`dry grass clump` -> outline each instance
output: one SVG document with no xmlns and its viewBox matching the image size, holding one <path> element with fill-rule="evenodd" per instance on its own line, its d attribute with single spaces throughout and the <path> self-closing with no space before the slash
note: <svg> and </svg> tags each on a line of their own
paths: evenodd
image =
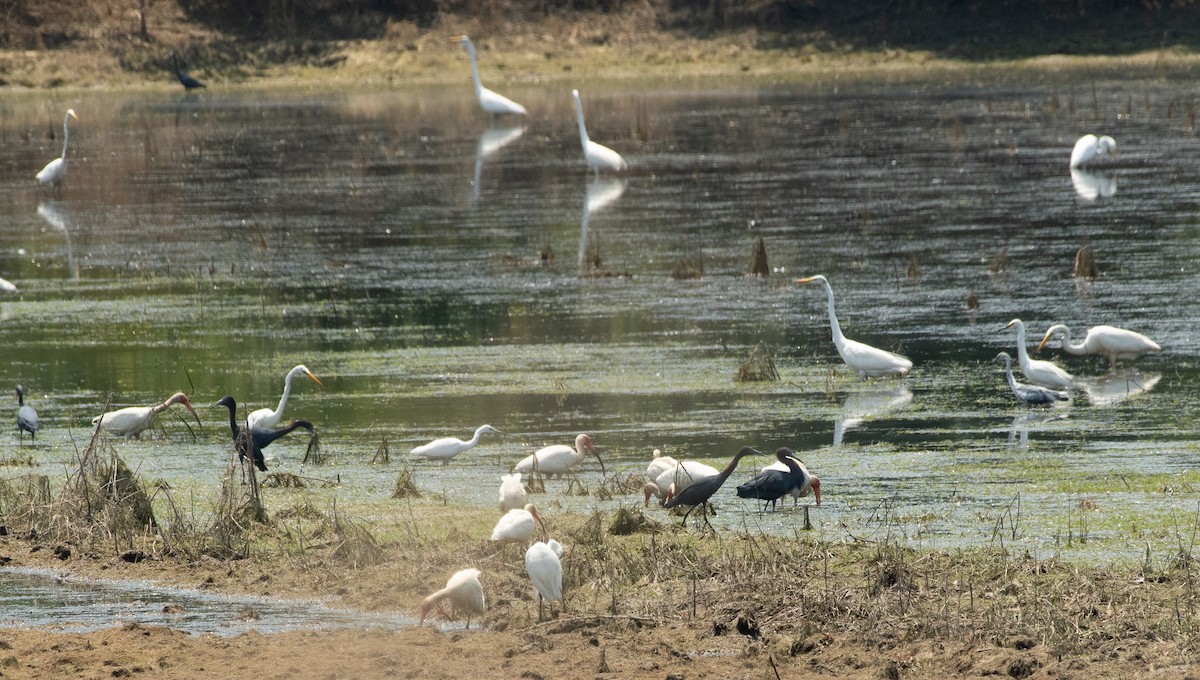
<svg viewBox="0 0 1200 680">
<path fill-rule="evenodd" d="M 415 482 L 413 471 L 410 468 L 406 467 L 399 472 L 391 498 L 395 499 L 410 498 L 420 498 L 422 495 Z"/>
<path fill-rule="evenodd" d="M 747 382 L 778 381 L 780 378 L 771 351 L 761 340 L 744 361 L 740 365 L 735 378 L 736 382 Z"/>
</svg>

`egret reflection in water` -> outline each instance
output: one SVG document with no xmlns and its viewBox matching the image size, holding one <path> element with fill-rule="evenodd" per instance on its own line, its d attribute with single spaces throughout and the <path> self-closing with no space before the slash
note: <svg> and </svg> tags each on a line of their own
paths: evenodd
<svg viewBox="0 0 1200 680">
<path fill-rule="evenodd" d="M 1098 407 L 1110 407 L 1138 395 L 1151 391 L 1161 379 L 1162 374 L 1157 372 L 1144 373 L 1134 370 L 1126 370 L 1108 374 L 1095 378 L 1084 378 L 1076 380 L 1076 386 L 1085 392 L 1091 405 Z"/>
<path fill-rule="evenodd" d="M 70 216 L 67 207 L 59 201 L 53 200 L 41 201 L 37 208 L 38 215 L 54 228 L 64 233 L 67 257 L 68 276 L 71 280 L 78 281 L 80 277 L 79 269 L 74 259 L 70 234 Z"/>
<path fill-rule="evenodd" d="M 481 135 L 477 145 L 472 187 L 471 202 L 478 201 L 481 191 L 481 176 L 484 160 L 521 137 L 526 131 L 525 126 L 501 126 L 487 128 Z"/>
<path fill-rule="evenodd" d="M 834 431 L 833 446 L 841 446 L 845 431 L 857 427 L 870 418 L 879 416 L 896 410 L 911 402 L 913 398 L 913 392 L 904 384 L 890 387 L 874 387 L 850 393 L 843 402 L 839 414 L 834 421 Z"/>
<path fill-rule="evenodd" d="M 1029 434 L 1031 430 L 1035 432 L 1046 428 L 1039 427 L 1056 420 L 1068 418 L 1069 413 L 1048 411 L 1034 412 L 1030 411 L 1014 416 L 1008 431 L 1007 441 L 1009 445 L 1019 444 L 1021 448 L 1029 448 Z"/>
<path fill-rule="evenodd" d="M 600 211 L 618 199 L 623 193 L 628 182 L 622 178 L 595 177 L 587 187 L 585 201 L 581 216 L 580 237 L 578 252 L 578 260 L 581 274 L 586 273 L 587 269 L 586 255 L 589 233 L 589 221 L 592 213 Z"/>
<path fill-rule="evenodd" d="M 1093 201 L 1101 197 L 1107 198 L 1115 195 L 1117 188 L 1117 180 L 1115 175 L 1111 176 L 1105 173 L 1072 168 L 1070 171 L 1072 184 L 1078 196 L 1087 201 Z"/>
</svg>

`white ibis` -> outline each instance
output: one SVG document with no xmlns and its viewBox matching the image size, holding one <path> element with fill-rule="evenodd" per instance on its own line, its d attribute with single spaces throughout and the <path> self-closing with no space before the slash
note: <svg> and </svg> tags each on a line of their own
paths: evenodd
<svg viewBox="0 0 1200 680">
<path fill-rule="evenodd" d="M 682 490 L 696 481 L 718 475 L 718 470 L 706 464 L 685 460 L 662 472 L 655 478 L 645 484 L 644 489 L 644 505 L 648 505 L 651 495 L 656 496 L 661 504 L 665 502 L 668 497 Z"/>
<path fill-rule="evenodd" d="M 543 621 L 543 599 L 551 604 L 551 613 L 553 617 L 553 602 L 562 600 L 562 574 L 561 557 L 563 553 L 562 546 L 553 538 L 544 543 L 539 541 L 530 546 L 525 554 L 525 568 L 539 596 L 539 621 Z"/>
<path fill-rule="evenodd" d="M 1105 325 L 1095 326 L 1088 330 L 1083 341 L 1077 344 L 1073 343 L 1070 328 L 1064 324 L 1055 324 L 1048 329 L 1036 351 L 1040 351 L 1050 340 L 1057 336 L 1062 338 L 1062 350 L 1071 355 L 1099 355 L 1108 358 L 1111 369 L 1115 369 L 1118 359 L 1132 360 L 1144 354 L 1163 351 L 1155 341 L 1144 335 L 1130 330 Z"/>
<path fill-rule="evenodd" d="M 1017 332 L 1017 344 L 1018 360 L 1025 379 L 1034 384 L 1056 390 L 1064 390 L 1073 386 L 1073 378 L 1067 372 L 1050 362 L 1030 359 L 1026 347 L 1026 329 L 1024 323 L 1019 319 L 1014 319 L 996 332 L 1001 332 L 1009 328 L 1015 327 Z"/>
<path fill-rule="evenodd" d="M 647 468 L 645 479 L 651 482 L 655 481 L 664 472 L 678 465 L 678 461 L 670 456 L 663 455 L 660 449 L 653 449 L 652 459 Z"/>
<path fill-rule="evenodd" d="M 1000 352 L 995 359 L 1005 363 L 1005 372 L 1009 386 L 1017 400 L 1028 405 L 1049 405 L 1059 401 L 1065 401 L 1069 399 L 1069 395 L 1065 392 L 1054 390 L 1041 386 L 1022 383 L 1015 380 L 1012 370 L 1012 357 L 1006 352 Z"/>
<path fill-rule="evenodd" d="M 833 341 L 838 352 L 844 362 L 862 377 L 905 376 L 911 369 L 914 363 L 906 357 L 890 352 L 847 338 L 843 335 L 835 312 L 833 290 L 825 276 L 817 275 L 794 280 L 795 284 L 819 283 L 824 286 L 828 300 L 828 311 Z"/>
<path fill-rule="evenodd" d="M 17 385 L 16 390 L 18 401 L 18 407 L 16 421 L 19 434 L 19 444 L 23 444 L 23 433 L 28 431 L 31 435 L 31 442 L 35 441 L 35 436 L 40 426 L 40 421 L 37 413 L 33 407 L 25 404 L 23 396 L 24 390 L 22 385 Z"/>
<path fill-rule="evenodd" d="M 476 429 L 472 438 L 466 441 L 452 437 L 439 438 L 424 445 L 413 448 L 410 452 L 410 456 L 432 460 L 440 460 L 444 466 L 449 464 L 450 460 L 459 454 L 476 446 L 479 442 L 482 434 L 487 433 L 504 434 L 489 425 L 485 424 Z"/>
<path fill-rule="evenodd" d="M 471 568 L 462 570 L 454 574 L 448 581 L 446 587 L 425 598 L 420 607 L 419 625 L 422 625 L 430 610 L 436 606 L 445 618 L 450 618 L 442 607 L 442 602 L 448 600 L 456 612 L 466 616 L 466 629 L 469 629 L 471 616 L 481 616 L 485 611 L 485 599 L 482 585 L 479 580 L 480 570 Z"/>
<path fill-rule="evenodd" d="M 541 522 L 541 517 L 533 504 L 526 504 L 524 508 L 510 510 L 500 518 L 493 530 L 490 540 L 501 544 L 511 542 L 525 545 L 532 541 L 536 528 L 535 520 Z"/>
<path fill-rule="evenodd" d="M 601 466 L 602 473 L 606 474 L 603 461 L 593 445 L 591 437 L 586 434 L 579 434 L 576 438 L 574 448 L 564 445 L 555 445 L 544 447 L 533 454 L 523 459 L 514 466 L 514 471 L 525 472 L 534 472 L 549 476 L 561 476 L 583 461 L 586 456 L 585 450 L 595 455 Z"/>
<path fill-rule="evenodd" d="M 313 375 L 305 365 L 297 365 L 288 372 L 285 377 L 284 391 L 277 407 L 274 411 L 268 408 L 257 409 L 249 414 L 247 418 L 248 427 L 252 429 L 273 428 L 279 424 L 291 392 L 293 378 L 302 375 L 308 377 L 319 385 L 323 386 L 320 380 Z"/>
<path fill-rule="evenodd" d="M 182 404 L 196 419 L 198 426 L 201 424 L 198 415 L 185 394 L 181 392 L 177 392 L 162 403 L 153 406 L 129 407 L 107 412 L 92 419 L 92 427 L 98 427 L 112 435 L 128 438 L 133 437 L 140 438 L 141 433 L 149 428 L 158 414 L 175 404 Z"/>
<path fill-rule="evenodd" d="M 526 496 L 521 473 L 514 473 L 501 476 L 501 483 L 499 489 L 499 508 L 502 513 L 524 508 L 528 502 Z"/>
<path fill-rule="evenodd" d="M 737 466 L 741 459 L 748 455 L 756 455 L 760 452 L 749 446 L 743 446 L 734 456 L 724 469 L 715 476 L 696 481 L 682 490 L 678 491 L 665 502 L 664 507 L 669 509 L 678 505 L 691 506 L 684 516 L 681 526 L 686 524 L 686 520 L 691 511 L 700 505 L 703 519 L 706 525 L 715 532 L 707 518 L 708 512 L 709 500 L 712 496 L 723 484 Z"/>
</svg>

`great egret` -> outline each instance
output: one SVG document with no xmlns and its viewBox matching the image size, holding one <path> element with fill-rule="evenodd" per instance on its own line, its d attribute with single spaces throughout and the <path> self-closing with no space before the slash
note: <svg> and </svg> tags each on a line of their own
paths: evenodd
<svg viewBox="0 0 1200 680">
<path fill-rule="evenodd" d="M 1158 344 L 1145 335 L 1125 329 L 1104 325 L 1092 327 L 1087 332 L 1083 341 L 1073 345 L 1069 326 L 1062 324 L 1055 324 L 1048 329 L 1036 351 L 1040 351 L 1050 340 L 1057 336 L 1062 338 L 1062 350 L 1071 355 L 1099 355 L 1108 358 L 1111 368 L 1115 369 L 1118 359 L 1132 360 L 1146 353 L 1163 351 Z"/>
<path fill-rule="evenodd" d="M 541 449 L 523 459 L 514 466 L 514 471 L 523 472 L 536 472 L 541 474 L 559 476 L 571 471 L 572 467 L 582 462 L 586 456 L 585 449 L 595 455 L 601 466 L 602 473 L 606 474 L 603 461 L 594 447 L 590 436 L 586 434 L 579 434 L 576 438 L 574 448 L 564 445 L 552 445 Z"/>
<path fill-rule="evenodd" d="M 707 516 L 708 512 L 709 499 L 719 489 L 734 470 L 741 459 L 748 455 L 756 455 L 760 452 L 749 446 L 744 446 L 737 452 L 729 463 L 716 476 L 698 480 L 680 491 L 678 491 L 665 502 L 664 507 L 669 509 L 678 505 L 691 506 L 684 515 L 681 526 L 686 525 L 686 519 L 697 506 L 702 506 L 701 511 L 706 525 L 712 529 Z"/>
<path fill-rule="evenodd" d="M 1070 398 L 1067 393 L 1035 385 L 1030 385 L 1016 381 L 1012 372 L 1012 357 L 1006 352 L 1000 352 L 995 359 L 999 361 L 1003 361 L 1005 365 L 1005 372 L 1009 386 L 1017 400 L 1028 405 L 1048 405 L 1060 401 L 1065 401 Z"/>
<path fill-rule="evenodd" d="M 560 559 L 563 552 L 561 545 L 553 538 L 544 543 L 539 541 L 530 546 L 525 554 L 525 565 L 527 573 L 539 596 L 539 621 L 543 620 L 542 600 L 551 603 L 551 613 L 553 617 L 553 602 L 562 600 L 562 568 Z"/>
<path fill-rule="evenodd" d="M 67 153 L 69 134 L 69 120 L 73 118 L 79 120 L 73 109 L 68 109 L 64 116 L 63 125 L 64 142 L 61 156 L 49 162 L 36 176 L 37 181 L 44 186 L 58 187 L 66 177 L 67 171 Z"/>
<path fill-rule="evenodd" d="M 793 496 L 795 506 L 798 502 L 798 498 L 807 497 L 811 492 L 814 497 L 815 505 L 819 507 L 821 503 L 820 496 L 820 482 L 819 478 L 811 474 L 804 463 L 788 448 L 786 455 L 792 464 L 794 463 L 800 474 L 799 482 L 788 492 Z M 773 470 L 792 473 L 791 467 L 781 459 L 761 469 L 762 471 Z"/>
<path fill-rule="evenodd" d="M 459 42 L 467 51 L 470 56 L 475 92 L 481 107 L 487 112 L 497 116 L 505 114 L 522 115 L 528 114 L 525 107 L 493 91 L 482 86 L 478 70 L 476 49 L 467 34 L 451 39 Z"/>
<path fill-rule="evenodd" d="M 177 392 L 162 403 L 153 406 L 135 407 L 128 407 L 104 413 L 92 419 L 92 427 L 99 427 L 110 434 L 126 438 L 139 437 L 141 433 L 150 427 L 158 414 L 175 404 L 182 404 L 196 419 L 198 426 L 201 424 L 198 415 L 184 393 Z"/>
<path fill-rule="evenodd" d="M 542 518 L 533 504 L 526 504 L 524 508 L 510 510 L 500 518 L 493 530 L 490 540 L 501 544 L 511 542 L 522 544 L 528 544 L 533 538 L 536 528 L 535 520 L 542 523 Z"/>
<path fill-rule="evenodd" d="M 471 617 L 482 615 L 485 611 L 485 599 L 482 585 L 479 580 L 480 570 L 471 568 L 459 571 L 448 580 L 446 587 L 425 598 L 420 606 L 419 625 L 422 625 L 430 610 L 436 606 L 445 618 L 450 618 L 442 607 L 442 600 L 448 600 L 456 612 L 460 612 L 466 616 L 466 629 L 469 629 Z"/>
<path fill-rule="evenodd" d="M 1109 154 L 1116 155 L 1116 142 L 1111 136 L 1098 137 L 1093 134 L 1087 134 L 1078 139 L 1073 148 L 1070 161 L 1070 168 L 1076 168 L 1084 165 L 1102 156 Z"/>
<path fill-rule="evenodd" d="M 37 413 L 32 406 L 24 404 L 23 394 L 24 390 L 22 385 L 17 385 L 16 390 L 18 401 L 18 407 L 16 421 L 19 434 L 19 443 L 23 444 L 23 433 L 28 431 L 31 435 L 31 442 L 34 442 L 36 433 L 40 426 L 40 421 Z"/>
<path fill-rule="evenodd" d="M 239 456 L 239 460 L 250 460 L 259 471 L 267 472 L 263 450 L 276 440 L 300 428 L 306 429 L 311 435 L 316 430 L 311 422 L 302 420 L 297 420 L 282 428 L 277 429 L 255 428 L 249 428 L 243 429 L 238 426 L 236 418 L 236 402 L 232 396 L 225 396 L 216 403 L 213 407 L 223 406 L 229 409 L 230 417 L 230 426 L 234 442 L 234 447 Z"/>
<path fill-rule="evenodd" d="M 188 91 L 200 88 L 206 88 L 205 84 L 199 81 L 182 70 L 180 64 L 180 60 L 177 54 L 172 51 L 171 58 L 173 71 L 182 86 Z"/>
<path fill-rule="evenodd" d="M 697 481 L 718 475 L 720 471 L 708 465 L 694 461 L 682 461 L 663 471 L 646 483 L 644 487 L 644 505 L 648 505 L 651 495 L 656 496 L 662 505 L 670 496 L 682 490 Z"/>
<path fill-rule="evenodd" d="M 614 150 L 590 140 L 585 125 L 583 109 L 578 90 L 573 90 L 572 94 L 576 108 L 578 125 L 584 156 L 588 166 L 597 174 L 602 171 L 624 171 L 628 167 L 626 161 Z"/>
<path fill-rule="evenodd" d="M 312 374 L 305 365 L 297 365 L 290 370 L 285 377 L 284 390 L 278 405 L 274 411 L 268 408 L 257 409 L 248 415 L 247 422 L 250 429 L 263 429 L 276 427 L 281 420 L 292 388 L 292 381 L 294 377 L 304 375 L 323 387 L 321 381 Z"/>
<path fill-rule="evenodd" d="M 521 480 L 521 473 L 501 475 L 501 483 L 499 489 L 499 508 L 502 513 L 506 513 L 511 510 L 524 508 L 528 502 L 525 494 L 525 490 Z"/>
<path fill-rule="evenodd" d="M 13 293 L 18 292 L 16 285 L 6 279 L 0 278 L 0 292 Z"/>
<path fill-rule="evenodd" d="M 1025 379 L 1034 384 L 1056 390 L 1064 390 L 1073 386 L 1073 378 L 1067 372 L 1050 362 L 1030 359 L 1026 347 L 1026 329 L 1024 323 L 1019 319 L 1014 319 L 996 332 L 1001 332 L 1010 328 L 1015 327 L 1017 331 L 1017 342 L 1018 360 Z"/>
<path fill-rule="evenodd" d="M 444 465 L 448 465 L 451 459 L 461 453 L 474 447 L 479 443 L 481 435 L 485 433 L 504 434 L 486 423 L 475 430 L 473 438 L 467 441 L 451 437 L 440 438 L 432 441 L 427 444 L 413 448 L 410 452 L 410 456 L 432 460 L 440 460 Z"/>
<path fill-rule="evenodd" d="M 913 365 L 911 360 L 903 356 L 846 338 L 842 333 L 835 312 L 833 290 L 825 276 L 817 275 L 794 280 L 795 284 L 819 283 L 824 286 L 828 299 L 828 311 L 833 341 L 838 352 L 845 363 L 862 377 L 904 376 L 910 371 Z"/>
</svg>

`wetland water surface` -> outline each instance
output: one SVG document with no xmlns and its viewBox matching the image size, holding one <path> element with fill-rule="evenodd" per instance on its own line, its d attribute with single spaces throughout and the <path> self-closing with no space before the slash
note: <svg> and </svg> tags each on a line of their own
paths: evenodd
<svg viewBox="0 0 1200 680">
<path fill-rule="evenodd" d="M 331 462 L 303 474 L 342 482 L 332 489 L 267 490 L 267 505 L 300 492 L 335 499 L 342 508 L 387 501 L 408 448 L 442 435 L 466 437 L 483 422 L 504 430 L 445 467 L 416 462 L 416 484 L 460 504 L 493 505 L 498 477 L 535 448 L 591 433 L 612 474 L 642 471 L 652 449 L 721 465 L 742 445 L 793 447 L 823 481 L 823 507 L 810 513 L 817 532 L 830 539 L 897 536 L 924 547 L 999 545 L 1096 561 L 1168 555 L 1197 516 L 1195 339 L 1199 300 L 1197 210 L 1200 162 L 1187 83 L 1116 80 L 989 89 L 977 86 L 777 87 L 763 89 L 621 88 L 582 92 L 590 135 L 623 154 L 633 170 L 623 178 L 593 177 L 583 166 L 569 93 L 530 88 L 507 91 L 533 111 L 528 121 L 492 121 L 477 110 L 468 89 L 348 94 L 210 92 L 199 97 L 83 95 L 48 100 L 2 99 L 0 274 L 20 290 L 0 296 L 0 386 L 21 383 L 43 419 L 36 447 L 6 443 L 7 457 L 33 456 L 33 470 L 60 479 L 101 407 L 153 403 L 182 388 L 201 406 L 230 393 L 251 409 L 276 404 L 286 369 L 304 362 L 326 385 L 296 384 L 286 415 L 315 421 Z M 1039 336 L 1050 323 L 1122 325 L 1149 334 L 1166 349 L 1110 375 L 1101 359 L 1061 361 L 1081 380 L 1071 403 L 1040 412 L 1016 404 L 993 357 L 1016 344 L 1012 331 L 995 332 L 1018 316 Z M 170 416 L 148 440 L 115 444 L 131 467 L 202 499 L 214 497 L 229 446 L 224 411 L 201 409 L 205 424 L 196 441 Z M 846 335 L 909 355 L 917 366 L 905 380 L 863 382 L 846 373 L 831 344 L 823 291 L 791 280 L 818 272 L 830 276 Z M 732 493 L 763 461 L 745 461 L 718 497 L 717 527 L 791 533 L 803 526 L 799 512 L 759 513 Z M 1095 130 L 1117 137 L 1120 157 L 1092 175 L 1071 177 L 1066 163 L 1076 137 Z M 70 106 L 80 115 L 70 138 L 70 174 L 60 197 L 37 189 L 32 175 L 61 149 L 61 113 Z M 565 483 L 553 479 L 536 501 L 584 511 L 640 501 L 640 496 L 561 496 Z M 781 381 L 735 383 L 738 365 L 760 341 L 773 350 Z M 1083 245 L 1093 246 L 1101 276 L 1092 283 L 1072 279 L 1073 258 Z M 753 243 L 763 238 L 773 273 L 765 280 L 746 278 Z M 284 443 L 278 468 L 298 472 L 303 443 Z M 369 464 L 385 436 L 394 457 L 390 465 Z M 590 459 L 583 480 L 595 491 L 601 472 Z M 683 261 L 702 276 L 672 277 Z"/>
</svg>

